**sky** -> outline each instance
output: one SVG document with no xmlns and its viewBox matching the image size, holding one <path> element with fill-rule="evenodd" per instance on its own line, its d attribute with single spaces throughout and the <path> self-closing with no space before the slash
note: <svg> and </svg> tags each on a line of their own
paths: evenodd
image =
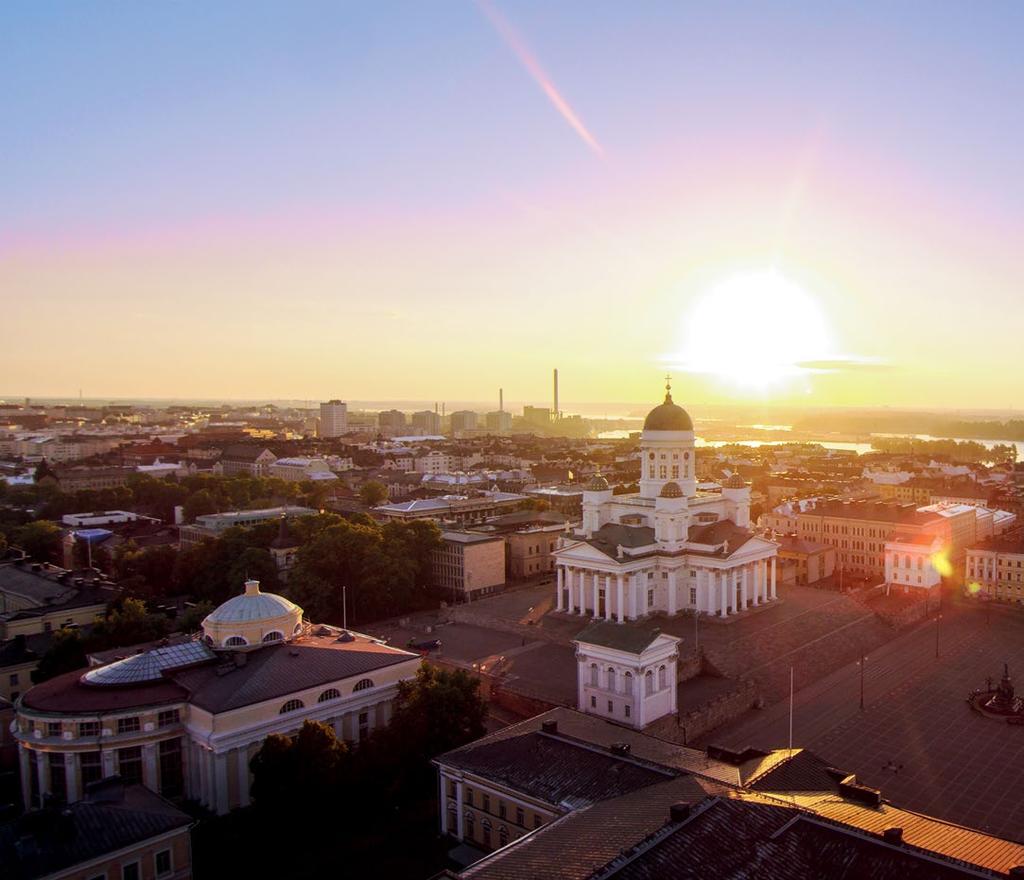
<svg viewBox="0 0 1024 880">
<path fill-rule="evenodd" d="M 669 371 L 678 402 L 992 408 L 1020 406 L 1024 248 L 1024 58 L 1018 50 L 1024 10 L 1020 3 L 870 2 L 529 2 L 522 0 L 183 2 L 8 3 L 0 6 L 0 304 L 0 395 L 217 398 L 492 399 L 547 401 L 552 367 L 559 367 L 563 401 L 656 401 Z"/>
</svg>

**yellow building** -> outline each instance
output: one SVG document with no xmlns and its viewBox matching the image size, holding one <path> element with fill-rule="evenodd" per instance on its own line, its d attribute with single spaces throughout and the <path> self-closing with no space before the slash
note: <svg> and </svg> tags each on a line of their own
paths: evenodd
<svg viewBox="0 0 1024 880">
<path fill-rule="evenodd" d="M 969 548 L 966 553 L 965 573 L 968 595 L 985 597 L 1024 605 L 1024 529 L 1018 529 L 1000 536 L 981 542 Z"/>
<path fill-rule="evenodd" d="M 27 807 L 39 805 L 46 794 L 70 804 L 80 799 L 89 784 L 116 774 L 172 798 L 187 797 L 220 814 L 249 803 L 249 762 L 269 733 L 294 734 L 307 719 L 331 724 L 340 738 L 357 742 L 390 719 L 399 681 L 413 679 L 421 661 L 418 655 L 390 647 L 373 637 L 303 621 L 302 609 L 280 596 L 261 592 L 257 581 L 248 581 L 244 593 L 221 605 L 204 620 L 201 634 L 186 642 L 162 646 L 83 671 L 70 672 L 31 688 L 17 703 L 14 733 L 19 745 L 22 788 Z"/>
</svg>

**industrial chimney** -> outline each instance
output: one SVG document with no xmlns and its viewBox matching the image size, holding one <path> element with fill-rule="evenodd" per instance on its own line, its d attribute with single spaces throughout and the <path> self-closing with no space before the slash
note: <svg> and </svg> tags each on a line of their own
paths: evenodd
<svg viewBox="0 0 1024 880">
<path fill-rule="evenodd" d="M 553 376 L 553 387 L 554 391 L 553 412 L 552 416 L 554 420 L 559 418 L 558 380 L 558 369 L 554 367 Z"/>
</svg>

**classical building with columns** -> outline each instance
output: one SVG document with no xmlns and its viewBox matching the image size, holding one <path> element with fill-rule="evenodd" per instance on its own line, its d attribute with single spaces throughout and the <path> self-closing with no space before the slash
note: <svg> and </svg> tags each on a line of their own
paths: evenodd
<svg viewBox="0 0 1024 880">
<path fill-rule="evenodd" d="M 717 491 L 697 490 L 694 429 L 689 414 L 673 402 L 669 385 L 664 402 L 648 413 L 641 436 L 642 471 L 638 494 L 614 495 L 606 479 L 595 475 L 583 492 L 582 525 L 575 534 L 563 537 L 556 556 L 556 610 L 622 623 L 657 612 L 673 615 L 685 611 L 724 617 L 776 599 L 776 544 L 750 531 L 750 487 L 736 474 Z"/>
<path fill-rule="evenodd" d="M 139 782 L 167 797 L 193 799 L 219 814 L 250 803 L 250 761 L 268 734 L 294 734 L 307 719 L 331 724 L 340 738 L 357 743 L 375 728 L 389 722 L 399 681 L 413 679 L 422 661 L 419 655 L 390 647 L 373 637 L 303 620 L 302 609 L 283 597 L 260 591 L 258 581 L 247 581 L 244 592 L 218 607 L 203 621 L 201 633 L 183 641 L 162 645 L 100 665 L 62 675 L 33 687 L 18 700 L 12 731 L 19 745 L 21 780 L 26 808 L 41 806 L 45 794 L 67 804 L 81 800 L 88 784 L 117 774 L 126 782 Z"/>
</svg>

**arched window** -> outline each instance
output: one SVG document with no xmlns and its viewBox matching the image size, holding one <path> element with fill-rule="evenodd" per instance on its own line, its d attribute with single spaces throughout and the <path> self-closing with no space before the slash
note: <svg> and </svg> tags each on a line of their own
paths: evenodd
<svg viewBox="0 0 1024 880">
<path fill-rule="evenodd" d="M 475 824 L 475 817 L 473 813 L 469 811 L 466 811 L 464 817 L 464 836 L 471 839 L 474 838 Z"/>
<path fill-rule="evenodd" d="M 614 692 L 616 689 L 616 673 L 614 668 L 609 667 L 607 674 L 607 686 L 609 690 Z"/>
<path fill-rule="evenodd" d="M 248 643 L 244 637 L 238 636 L 230 636 L 225 642 L 225 647 L 231 647 L 246 646 Z"/>
<path fill-rule="evenodd" d="M 632 695 L 633 691 L 633 677 L 631 672 L 627 671 L 624 675 L 624 693 L 628 695 Z"/>
<path fill-rule="evenodd" d="M 341 698 L 341 692 L 335 688 L 329 688 L 321 693 L 318 698 L 318 703 L 322 703 L 331 700 Z"/>
<path fill-rule="evenodd" d="M 667 674 L 666 665 L 659 666 L 658 677 L 658 685 L 659 689 L 664 689 L 667 684 L 666 677 L 667 679 Z"/>
<path fill-rule="evenodd" d="M 454 808 L 453 808 L 448 811 L 448 833 L 454 836 L 457 832 L 457 814 Z"/>
<path fill-rule="evenodd" d="M 645 691 L 648 696 L 654 693 L 654 677 L 652 671 L 648 670 L 645 675 Z"/>
<path fill-rule="evenodd" d="M 509 835 L 508 830 L 506 826 L 503 825 L 499 827 L 499 842 L 500 846 L 504 846 L 508 844 Z"/>
<path fill-rule="evenodd" d="M 599 683 L 599 673 L 597 664 L 591 664 L 590 669 L 590 685 L 596 687 Z"/>
<path fill-rule="evenodd" d="M 484 819 L 482 823 L 482 832 L 483 842 L 485 846 L 490 847 L 492 839 L 491 833 L 492 827 L 490 822 L 488 819 Z"/>
<path fill-rule="evenodd" d="M 262 638 L 262 643 L 270 643 L 283 640 L 284 636 L 282 632 L 278 631 L 272 631 L 265 634 Z"/>
<path fill-rule="evenodd" d="M 286 714 L 304 708 L 304 704 L 303 701 L 297 699 L 293 699 L 286 702 L 280 709 L 279 714 Z"/>
<path fill-rule="evenodd" d="M 371 688 L 375 685 L 372 680 L 367 678 L 368 679 L 363 679 L 357 682 L 353 688 L 353 691 L 358 691 Z"/>
</svg>

